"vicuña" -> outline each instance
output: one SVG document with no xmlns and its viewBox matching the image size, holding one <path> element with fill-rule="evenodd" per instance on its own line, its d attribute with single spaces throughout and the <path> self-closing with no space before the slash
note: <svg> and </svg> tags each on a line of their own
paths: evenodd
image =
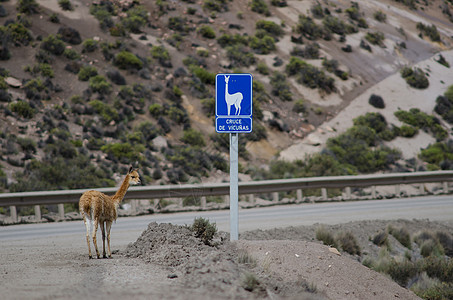
<svg viewBox="0 0 453 300">
<path fill-rule="evenodd" d="M 108 253 L 108 257 L 111 258 L 110 239 L 110 233 L 112 224 L 117 218 L 117 210 L 119 205 L 123 199 L 130 185 L 140 184 L 140 180 L 138 172 L 131 167 L 120 187 L 114 196 L 110 196 L 98 191 L 92 190 L 83 193 L 79 201 L 79 209 L 84 221 L 86 228 L 86 239 L 88 247 L 89 258 L 92 258 L 90 243 L 90 229 L 93 228 L 91 233 L 97 256 L 97 258 L 100 258 L 100 254 L 98 250 L 96 236 L 98 225 L 101 227 L 103 244 L 103 257 L 106 258 L 105 243 L 106 231 L 107 233 Z"/>
</svg>

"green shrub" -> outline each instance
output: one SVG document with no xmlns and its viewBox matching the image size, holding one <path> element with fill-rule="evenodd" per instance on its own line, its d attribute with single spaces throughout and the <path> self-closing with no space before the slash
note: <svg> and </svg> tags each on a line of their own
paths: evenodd
<svg viewBox="0 0 453 300">
<path fill-rule="evenodd" d="M 203 110 L 208 117 L 214 116 L 215 112 L 215 99 L 213 98 L 205 98 L 200 101 L 202 106 Z"/>
<path fill-rule="evenodd" d="M 303 84 L 312 89 L 318 88 L 328 93 L 335 91 L 334 79 L 328 76 L 322 71 L 316 67 L 296 57 L 291 57 L 290 61 L 286 67 L 286 71 L 289 76 L 296 75 L 298 82 Z"/>
<path fill-rule="evenodd" d="M 151 49 L 151 54 L 152 58 L 156 59 L 162 66 L 166 67 L 170 67 L 172 66 L 171 62 L 171 58 L 167 49 L 163 46 L 153 46 Z"/>
<path fill-rule="evenodd" d="M 58 0 L 58 2 L 59 6 L 63 9 L 62 10 L 72 11 L 73 9 L 73 7 L 70 1 L 68 0 Z"/>
<path fill-rule="evenodd" d="M 313 16 L 314 17 L 318 19 L 322 19 L 324 16 L 324 11 L 320 3 L 319 2 L 317 3 L 312 5 L 310 9 L 311 12 Z"/>
<path fill-rule="evenodd" d="M 290 85 L 288 84 L 286 80 L 286 76 L 282 73 L 281 73 L 277 71 L 275 72 L 274 72 L 270 80 L 270 81 L 272 88 L 272 94 L 280 98 L 281 100 L 286 101 L 292 101 L 292 94 L 290 89 Z"/>
<path fill-rule="evenodd" d="M 380 10 L 378 11 L 377 11 L 373 13 L 373 17 L 378 21 L 382 23 L 385 23 L 387 19 L 387 15 L 383 12 Z"/>
<path fill-rule="evenodd" d="M 97 70 L 94 66 L 89 65 L 82 67 L 79 71 L 78 75 L 78 79 L 82 81 L 88 81 L 90 78 L 95 76 L 98 75 L 98 71 Z"/>
<path fill-rule="evenodd" d="M 38 3 L 34 0 L 19 0 L 17 6 L 17 10 L 22 13 L 29 14 L 33 14 L 38 13 L 38 9 L 39 7 Z"/>
<path fill-rule="evenodd" d="M 356 238 L 355 237 L 351 232 L 341 232 L 336 236 L 336 240 L 337 242 L 339 247 L 344 251 L 352 255 L 359 255 L 361 254 L 361 250 Z"/>
<path fill-rule="evenodd" d="M 357 117 L 358 118 L 353 119 L 353 124 L 356 126 L 365 126 L 369 128 L 371 128 L 377 133 L 379 133 L 383 131 L 387 128 L 387 122 L 385 118 L 382 114 L 372 112 L 374 113 L 366 113 L 365 115 Z M 370 144 L 374 144 L 374 140 L 373 142 L 369 143 Z"/>
<path fill-rule="evenodd" d="M 145 147 L 139 144 L 137 145 L 132 145 L 129 143 L 115 143 L 111 144 L 108 144 L 101 147 L 101 151 L 107 154 L 109 159 L 114 160 L 118 160 L 123 163 L 130 163 L 136 161 L 142 161 L 142 155 L 141 153 L 145 151 Z"/>
<path fill-rule="evenodd" d="M 250 4 L 251 10 L 260 14 L 262 14 L 266 16 L 270 16 L 270 12 L 268 7 L 265 1 L 263 0 L 251 0 Z"/>
<path fill-rule="evenodd" d="M 284 33 L 284 32 L 281 26 L 272 21 L 262 20 L 260 20 L 255 23 L 256 30 L 263 30 L 270 35 L 274 37 L 281 37 Z"/>
<path fill-rule="evenodd" d="M 369 99 L 369 104 L 376 108 L 380 108 L 381 109 L 385 108 L 385 104 L 383 99 L 382 97 L 378 95 L 372 94 Z"/>
<path fill-rule="evenodd" d="M 447 132 L 440 124 L 439 120 L 435 117 L 422 112 L 418 108 L 413 108 L 408 111 L 404 111 L 400 110 L 394 113 L 397 118 L 401 121 L 408 124 L 413 126 L 419 129 L 423 129 L 424 131 L 431 132 L 438 141 L 444 140 L 448 136 Z"/>
<path fill-rule="evenodd" d="M 442 246 L 438 241 L 433 239 L 430 239 L 423 242 L 420 247 L 420 254 L 424 257 L 434 256 L 441 257 L 445 254 Z"/>
<path fill-rule="evenodd" d="M 401 71 L 402 76 L 410 86 L 416 88 L 420 89 L 424 89 L 428 87 L 429 85 L 429 81 L 427 77 L 424 72 L 420 69 L 418 68 L 412 69 L 408 67 L 404 67 Z"/>
<path fill-rule="evenodd" d="M 33 37 L 30 31 L 23 24 L 19 23 L 15 22 L 17 23 L 11 23 L 6 26 L 0 26 L 0 37 L 17 45 L 21 44 L 27 46 L 32 40 L 33 42 Z"/>
<path fill-rule="evenodd" d="M 453 124 L 453 85 L 450 85 L 447 89 L 443 96 L 438 96 L 436 100 L 435 112 L 442 116 L 442 118 L 446 120 L 448 123 Z"/>
<path fill-rule="evenodd" d="M 237 45 L 230 46 L 226 48 L 227 54 L 227 56 L 230 61 L 232 66 L 237 67 L 248 67 L 254 64 L 255 64 L 256 60 L 254 56 L 245 46 L 239 44 L 235 44 Z"/>
<path fill-rule="evenodd" d="M 269 35 L 265 34 L 264 35 L 258 36 L 254 36 L 250 38 L 249 46 L 253 49 L 255 53 L 260 54 L 268 54 L 275 50 L 276 48 L 275 43 L 275 39 Z"/>
<path fill-rule="evenodd" d="M 342 35 L 354 33 L 356 33 L 358 30 L 352 25 L 344 23 L 343 21 L 336 17 L 331 15 L 326 15 L 323 20 L 323 25 L 330 31 L 337 34 Z"/>
<path fill-rule="evenodd" d="M 179 32 L 184 35 L 188 33 L 190 31 L 190 27 L 189 26 L 186 18 L 176 17 L 170 17 L 168 20 L 168 28 L 175 31 Z"/>
<path fill-rule="evenodd" d="M 140 69 L 143 67 L 143 63 L 137 56 L 130 52 L 125 50 L 124 50 L 120 52 L 114 57 L 114 59 L 113 63 L 121 69 Z"/>
<path fill-rule="evenodd" d="M 28 102 L 22 101 L 17 101 L 19 102 L 14 102 L 9 104 L 9 108 L 12 112 L 16 113 L 20 116 L 27 119 L 30 119 L 34 117 L 36 111 L 30 106 Z"/>
<path fill-rule="evenodd" d="M 178 124 L 185 124 L 189 122 L 190 121 L 187 113 L 183 107 L 180 107 L 176 105 L 171 105 L 168 111 L 168 115 L 171 120 Z"/>
<path fill-rule="evenodd" d="M 126 11 L 127 17 L 123 18 L 121 22 L 126 29 L 133 33 L 141 33 L 141 29 L 148 21 L 148 12 L 145 7 L 144 7 L 140 5 L 135 5 L 131 8 Z"/>
<path fill-rule="evenodd" d="M 432 24 L 431 26 L 426 25 L 420 22 L 418 23 L 417 23 L 416 27 L 420 32 L 420 34 L 424 34 L 428 36 L 432 40 L 430 41 L 439 42 L 441 41 L 440 35 L 438 31 L 436 26 Z"/>
<path fill-rule="evenodd" d="M 399 129 L 399 135 L 403 137 L 410 138 L 414 136 L 418 133 L 418 129 L 412 126 L 404 125 L 402 125 Z"/>
<path fill-rule="evenodd" d="M 387 225 L 387 231 L 393 236 L 405 247 L 409 249 L 413 248 L 412 247 L 410 234 L 406 227 L 402 227 L 396 228 L 391 225 Z"/>
<path fill-rule="evenodd" d="M 241 35 L 237 34 L 233 35 L 228 34 L 224 34 L 218 38 L 217 41 L 221 47 L 226 48 L 224 47 L 235 45 L 242 45 L 247 46 L 248 44 L 248 37 L 246 36 Z"/>
<path fill-rule="evenodd" d="M 194 222 L 190 228 L 194 233 L 196 238 L 200 238 L 203 242 L 203 243 L 207 245 L 211 245 L 214 237 L 217 232 L 217 228 L 215 223 L 210 223 L 209 220 L 199 217 L 200 218 L 195 218 Z"/>
<path fill-rule="evenodd" d="M 206 144 L 202 133 L 194 129 L 190 128 L 186 130 L 185 129 L 181 140 L 181 141 L 185 143 L 193 146 L 204 147 Z"/>
<path fill-rule="evenodd" d="M 80 54 L 75 50 L 71 48 L 66 48 L 63 53 L 63 55 L 67 58 L 71 60 L 75 60 L 80 58 Z"/>
<path fill-rule="evenodd" d="M 99 114 L 102 118 L 104 124 L 106 125 L 110 123 L 112 121 L 119 121 L 119 116 L 118 111 L 114 108 L 106 104 L 99 100 L 93 100 L 88 103 L 93 107 L 93 108 L 97 114 Z"/>
<path fill-rule="evenodd" d="M 191 68 L 190 68 L 193 74 L 201 80 L 204 84 L 215 85 L 215 78 L 216 74 L 214 73 L 212 73 L 205 69 L 201 67 L 192 66 Z"/>
<path fill-rule="evenodd" d="M 305 101 L 302 99 L 296 100 L 293 106 L 293 111 L 297 113 L 306 113 Z"/>
<path fill-rule="evenodd" d="M 198 29 L 198 33 L 201 34 L 202 37 L 210 39 L 214 39 L 216 38 L 216 34 L 213 28 L 208 25 L 203 25 Z"/>
<path fill-rule="evenodd" d="M 401 286 L 403 287 L 407 287 L 407 286 L 409 279 L 413 278 L 418 273 L 418 269 L 416 264 L 410 261 L 406 260 L 402 261 L 403 262 L 394 261 L 387 266 L 387 270 L 384 272 L 386 273 L 396 282 Z"/>
<path fill-rule="evenodd" d="M 82 51 L 83 53 L 88 52 L 94 52 L 98 47 L 98 42 L 92 39 L 86 39 L 82 44 Z"/>
<path fill-rule="evenodd" d="M 419 153 L 419 158 L 426 162 L 442 167 L 444 165 L 446 167 L 441 169 L 451 169 L 451 165 L 447 162 L 453 162 L 453 140 L 449 140 L 446 142 L 438 142 L 428 146 L 427 148 L 421 150 L 420 155 Z"/>
<path fill-rule="evenodd" d="M 162 105 L 157 103 L 156 103 L 149 105 L 149 111 L 151 115 L 155 118 L 159 117 L 160 115 L 164 114 L 164 109 Z"/>
<path fill-rule="evenodd" d="M 49 35 L 45 38 L 44 38 L 41 44 L 41 48 L 55 55 L 59 55 L 63 54 L 66 47 L 64 42 L 60 39 L 59 38 L 54 36 L 55 35 Z"/>
<path fill-rule="evenodd" d="M 316 229 L 316 239 L 323 242 L 324 245 L 327 245 L 335 248 L 339 247 L 337 245 L 337 240 L 335 239 L 333 234 L 327 230 L 324 226 L 321 226 Z"/>
<path fill-rule="evenodd" d="M 219 12 L 228 11 L 228 1 L 218 0 L 204 0 L 203 3 L 203 8 L 207 10 L 212 11 Z"/>
<path fill-rule="evenodd" d="M 376 245 L 381 247 L 384 246 L 389 246 L 388 233 L 385 231 L 381 231 L 375 235 L 372 239 L 372 242 Z"/>
<path fill-rule="evenodd" d="M 246 272 L 248 273 L 243 274 L 242 278 L 242 282 L 241 285 L 246 291 L 251 292 L 252 292 L 257 289 L 260 283 L 259 282 L 259 281 L 254 274 L 250 273 Z"/>
<path fill-rule="evenodd" d="M 299 17 L 299 18 L 298 22 L 296 26 L 296 32 L 300 33 L 308 37 L 313 40 L 320 38 L 324 35 L 324 31 L 323 28 L 315 23 L 312 18 L 309 17 L 302 14 Z"/>
<path fill-rule="evenodd" d="M 256 69 L 257 72 L 263 75 L 269 75 L 270 73 L 269 67 L 265 64 L 265 63 L 261 62 L 257 64 Z"/>
<path fill-rule="evenodd" d="M 442 257 L 431 256 L 424 259 L 422 264 L 422 268 L 430 277 L 439 279 L 440 281 L 448 283 L 453 283 L 453 259 L 446 258 Z"/>
<path fill-rule="evenodd" d="M 104 76 L 101 75 L 97 75 L 92 77 L 89 79 L 89 85 L 92 91 L 103 95 L 110 94 L 112 91 L 112 85 L 106 80 Z"/>
<path fill-rule="evenodd" d="M 374 45 L 384 46 L 383 42 L 385 38 L 384 34 L 381 32 L 367 32 L 366 36 L 365 34 L 365 39 L 369 42 Z"/>
<path fill-rule="evenodd" d="M 26 92 L 26 97 L 29 99 L 42 99 L 43 97 L 42 93 L 46 93 L 46 95 L 48 91 L 46 87 L 40 78 L 36 78 L 28 81 L 27 82 L 24 86 L 25 94 Z"/>
</svg>

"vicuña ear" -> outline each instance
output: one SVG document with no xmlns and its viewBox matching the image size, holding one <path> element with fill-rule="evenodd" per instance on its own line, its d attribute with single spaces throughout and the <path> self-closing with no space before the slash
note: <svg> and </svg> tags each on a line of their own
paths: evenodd
<svg viewBox="0 0 453 300">
<path fill-rule="evenodd" d="M 128 172 L 129 175 L 133 170 L 132 166 L 131 166 Z"/>
</svg>

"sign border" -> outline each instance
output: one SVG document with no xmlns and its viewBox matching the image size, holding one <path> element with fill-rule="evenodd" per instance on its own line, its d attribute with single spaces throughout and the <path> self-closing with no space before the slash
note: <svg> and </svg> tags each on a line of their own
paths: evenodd
<svg viewBox="0 0 453 300">
<path fill-rule="evenodd" d="M 252 74 L 248 73 L 216 73 L 215 89 L 216 93 L 215 98 L 215 129 L 217 133 L 251 133 L 253 129 L 253 78 Z M 250 81 L 250 115 L 242 115 L 234 116 L 218 115 L 217 111 L 218 103 L 218 89 L 217 82 L 220 76 L 226 76 L 224 75 L 245 76 L 249 76 L 251 80 Z M 217 123 L 218 119 L 227 119 L 225 118 L 238 119 L 250 119 L 250 130 L 246 131 L 239 131 L 235 130 L 231 131 L 232 130 L 219 131 Z"/>
</svg>

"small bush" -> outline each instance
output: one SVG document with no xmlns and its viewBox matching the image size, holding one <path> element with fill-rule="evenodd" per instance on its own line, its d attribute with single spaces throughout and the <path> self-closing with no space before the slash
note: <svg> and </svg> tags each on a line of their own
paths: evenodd
<svg viewBox="0 0 453 300">
<path fill-rule="evenodd" d="M 438 241 L 433 239 L 430 239 L 423 242 L 420 247 L 420 253 L 423 257 L 436 256 L 440 257 L 444 255 L 444 250 L 443 248 Z"/>
<path fill-rule="evenodd" d="M 432 41 L 436 42 L 440 42 L 441 41 L 439 32 L 438 31 L 436 26 L 434 25 L 429 26 L 419 22 L 416 26 L 417 28 L 420 32 L 420 34 L 424 34 L 428 36 L 431 40 Z"/>
<path fill-rule="evenodd" d="M 372 242 L 376 245 L 381 247 L 384 246 L 389 246 L 388 233 L 385 231 L 381 231 L 375 235 L 372 239 Z"/>
<path fill-rule="evenodd" d="M 410 86 L 419 89 L 424 89 L 428 87 L 429 85 L 429 81 L 427 77 L 424 72 L 420 69 L 418 68 L 412 69 L 408 67 L 404 67 L 400 72 L 402 76 Z"/>
<path fill-rule="evenodd" d="M 59 6 L 63 9 L 62 10 L 72 11 L 73 9 L 73 7 L 70 1 L 68 0 L 58 0 L 58 2 Z"/>
<path fill-rule="evenodd" d="M 384 34 L 380 32 L 369 32 L 365 35 L 365 39 L 369 42 L 374 45 L 384 46 L 383 42 L 385 38 Z"/>
<path fill-rule="evenodd" d="M 137 56 L 130 52 L 125 50 L 124 50 L 120 52 L 115 56 L 113 63 L 121 69 L 140 69 L 143 67 L 143 63 Z"/>
<path fill-rule="evenodd" d="M 34 0 L 19 0 L 18 2 L 17 9 L 19 12 L 27 14 L 33 14 L 38 13 L 38 9 L 39 7 L 38 3 Z"/>
<path fill-rule="evenodd" d="M 286 80 L 286 76 L 282 73 L 276 71 L 272 76 L 270 80 L 270 81 L 272 88 L 272 94 L 278 97 L 283 101 L 292 101 L 292 94 L 290 89 L 290 85 L 288 84 Z"/>
<path fill-rule="evenodd" d="M 395 228 L 391 225 L 388 225 L 387 227 L 387 231 L 399 241 L 401 244 L 402 245 L 409 249 L 413 248 L 412 247 L 411 243 L 411 239 L 409 231 L 404 227 Z"/>
<path fill-rule="evenodd" d="M 293 111 L 297 113 L 306 113 L 305 101 L 302 99 L 296 100 L 293 106 Z"/>
<path fill-rule="evenodd" d="M 169 53 L 167 49 L 163 46 L 153 46 L 150 51 L 152 58 L 156 59 L 163 67 L 172 67 L 171 58 Z"/>
<path fill-rule="evenodd" d="M 252 292 L 258 287 L 260 283 L 259 282 L 255 275 L 251 273 L 245 273 L 243 276 L 242 282 L 241 286 L 247 291 Z"/>
<path fill-rule="evenodd" d="M 200 238 L 203 242 L 203 243 L 207 245 L 211 245 L 213 239 L 215 234 L 217 233 L 217 228 L 215 223 L 210 223 L 209 220 L 199 217 L 200 218 L 195 218 L 194 222 L 190 228 L 194 233 L 196 238 Z"/>
<path fill-rule="evenodd" d="M 326 245 L 337 248 L 337 242 L 332 233 L 327 230 L 324 226 L 321 226 L 316 229 L 316 239 L 323 242 L 324 245 Z"/>
<path fill-rule="evenodd" d="M 372 94 L 369 99 L 369 104 L 376 108 L 380 108 L 381 109 L 385 108 L 385 104 L 383 99 L 382 97 L 378 95 Z"/>
<path fill-rule="evenodd" d="M 35 114 L 35 109 L 34 109 L 30 106 L 28 102 L 23 101 L 20 101 L 16 102 L 9 104 L 9 108 L 12 112 L 16 113 L 20 116 L 24 118 L 29 119 L 33 118 Z"/>
<path fill-rule="evenodd" d="M 251 10 L 260 14 L 262 14 L 266 16 L 270 16 L 270 12 L 268 7 L 265 1 L 263 0 L 252 0 L 250 3 Z"/>
<path fill-rule="evenodd" d="M 92 76 L 89 80 L 89 85 L 93 92 L 96 92 L 103 95 L 110 94 L 112 90 L 112 85 L 106 80 L 104 76 L 100 75 Z"/>
<path fill-rule="evenodd" d="M 188 130 L 184 130 L 183 136 L 181 139 L 181 141 L 187 144 L 194 146 L 200 147 L 204 147 L 206 144 L 204 140 L 203 135 L 202 133 L 194 129 L 186 129 Z"/>
<path fill-rule="evenodd" d="M 63 53 L 63 55 L 67 58 L 71 60 L 75 60 L 80 58 L 80 57 L 79 53 L 75 50 L 71 48 L 66 48 Z"/>
<path fill-rule="evenodd" d="M 270 35 L 274 37 L 279 37 L 283 35 L 285 33 L 284 32 L 281 26 L 272 21 L 262 20 L 260 20 L 256 22 L 255 26 L 257 31 L 259 30 L 263 30 Z"/>
<path fill-rule="evenodd" d="M 63 54 L 66 47 L 64 42 L 58 38 L 53 35 L 49 35 L 45 38 L 44 38 L 41 44 L 41 48 L 55 55 L 59 55 Z"/>
<path fill-rule="evenodd" d="M 94 52 L 98 47 L 98 42 L 92 39 L 87 39 L 83 42 L 82 47 L 82 51 L 83 53 L 88 52 Z"/>
<path fill-rule="evenodd" d="M 214 39 L 216 38 L 216 34 L 213 28 L 208 25 L 203 25 L 198 29 L 198 33 L 201 34 L 202 37 L 210 39 Z"/>
<path fill-rule="evenodd" d="M 248 67 L 254 64 L 255 64 L 256 60 L 253 54 L 251 53 L 250 52 L 248 48 L 240 44 L 235 44 L 237 45 L 230 46 L 226 48 L 227 54 L 227 56 L 231 63 L 233 67 Z"/>
<path fill-rule="evenodd" d="M 98 71 L 97 70 L 94 66 L 88 65 L 81 68 L 78 73 L 78 79 L 82 81 L 88 81 L 90 78 L 95 76 L 98 75 Z"/>
<path fill-rule="evenodd" d="M 380 11 L 376 11 L 373 15 L 374 18 L 378 21 L 382 23 L 385 23 L 387 19 L 387 15 L 383 12 L 379 10 Z"/>
<path fill-rule="evenodd" d="M 336 240 L 338 244 L 343 250 L 344 251 L 352 255 L 359 255 L 361 254 L 361 250 L 356 238 L 355 237 L 351 232 L 341 232 L 336 236 Z"/>
<path fill-rule="evenodd" d="M 320 38 L 324 35 L 324 31 L 323 28 L 315 23 L 312 18 L 309 17 L 302 14 L 299 17 L 298 23 L 296 26 L 296 32 L 300 33 L 313 40 Z"/>
</svg>

